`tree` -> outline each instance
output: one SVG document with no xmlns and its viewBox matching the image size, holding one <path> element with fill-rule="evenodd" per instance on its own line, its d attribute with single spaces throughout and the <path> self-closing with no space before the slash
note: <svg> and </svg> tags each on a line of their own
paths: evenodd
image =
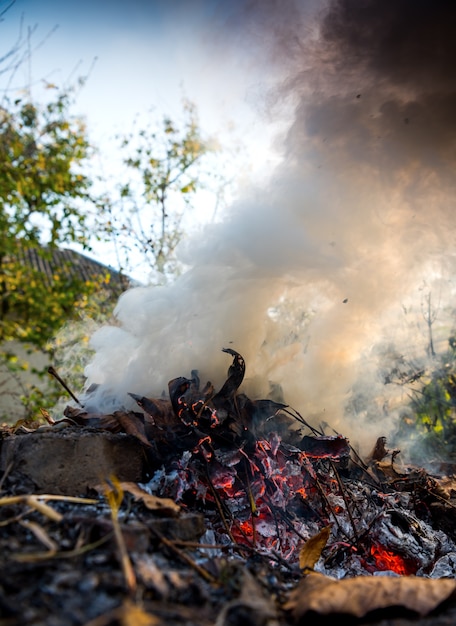
<svg viewBox="0 0 456 626">
<path fill-rule="evenodd" d="M 180 268 L 174 254 L 176 247 L 183 235 L 183 220 L 193 207 L 192 202 L 196 192 L 203 187 L 204 171 L 204 159 L 210 152 L 209 142 L 202 139 L 194 105 L 186 102 L 184 106 L 184 121 L 181 128 L 166 116 L 159 127 L 150 126 L 133 131 L 129 135 L 119 138 L 122 152 L 127 154 L 123 158 L 125 180 L 117 185 L 118 196 L 117 200 L 105 195 L 105 213 L 108 217 L 101 226 L 115 242 L 120 267 L 131 270 L 136 262 L 167 279 L 177 274 Z"/>
<path fill-rule="evenodd" d="M 70 114 L 71 92 L 58 92 L 57 96 L 44 106 L 39 106 L 28 100 L 5 101 L 0 108 L 0 342 L 2 362 L 14 373 L 19 368 L 28 367 L 26 362 L 19 363 L 8 342 L 19 341 L 28 346 L 43 349 L 59 328 L 70 318 L 75 317 L 87 307 L 91 296 L 109 276 L 104 276 L 88 281 L 70 271 L 69 267 L 62 266 L 56 269 L 50 284 L 45 282 L 40 268 L 24 261 L 24 256 L 32 250 L 41 258 L 49 258 L 59 244 L 77 243 L 88 249 L 92 223 L 87 208 L 94 199 L 91 194 L 91 181 L 83 172 L 83 167 L 89 159 L 92 151 L 82 122 Z"/>
<path fill-rule="evenodd" d="M 2 164 L 0 182 L 0 341 L 18 338 L 29 340 L 38 345 L 44 343 L 76 305 L 94 289 L 79 278 L 69 276 L 63 269 L 55 277 L 50 292 L 39 278 L 39 270 L 24 264 L 20 258 L 20 250 L 34 248 L 40 256 L 47 257 L 58 244 L 78 243 L 87 249 L 89 245 L 89 217 L 86 210 L 81 210 L 81 203 L 92 199 L 90 193 L 91 181 L 82 172 L 82 165 L 90 158 L 90 148 L 82 123 L 69 115 L 69 94 L 64 92 L 41 109 L 29 101 L 16 101 L 8 107 L 0 107 L 0 160 Z M 33 327 L 23 323 L 33 319 Z"/>
</svg>

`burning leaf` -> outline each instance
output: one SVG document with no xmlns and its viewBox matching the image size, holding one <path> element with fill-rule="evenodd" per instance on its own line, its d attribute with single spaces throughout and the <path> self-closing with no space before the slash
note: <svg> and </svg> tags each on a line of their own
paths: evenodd
<svg viewBox="0 0 456 626">
<path fill-rule="evenodd" d="M 192 386 L 193 380 L 182 377 L 177 377 L 177 378 L 170 380 L 168 384 L 168 389 L 171 402 L 174 410 L 177 415 L 180 409 L 180 399 Z"/>
<path fill-rule="evenodd" d="M 123 491 L 132 494 L 136 501 L 142 501 L 145 506 L 150 510 L 173 516 L 177 515 L 180 511 L 180 506 L 175 503 L 171 498 L 161 498 L 150 494 L 133 482 L 121 482 L 120 486 Z"/>
<path fill-rule="evenodd" d="M 323 550 L 327 543 L 331 530 L 331 526 L 326 526 L 318 533 L 309 539 L 304 545 L 300 551 L 299 556 L 299 565 L 302 570 L 312 570 L 320 557 Z"/>
<path fill-rule="evenodd" d="M 456 581 L 452 579 L 427 579 L 413 576 L 403 577 L 377 577 L 361 576 L 354 578 L 339 580 L 316 573 L 311 573 L 304 578 L 290 594 L 288 602 L 284 606 L 285 610 L 290 611 L 295 621 L 301 620 L 307 612 L 313 611 L 323 615 L 336 614 L 346 614 L 361 618 L 372 611 L 393 607 L 402 607 L 415 612 L 421 616 L 425 616 L 456 592 Z"/>
</svg>

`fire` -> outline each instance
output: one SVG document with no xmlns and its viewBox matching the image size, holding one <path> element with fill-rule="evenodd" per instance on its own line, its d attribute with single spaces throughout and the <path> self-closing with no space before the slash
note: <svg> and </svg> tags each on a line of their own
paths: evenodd
<svg viewBox="0 0 456 626">
<path fill-rule="evenodd" d="M 378 544 L 376 545 L 372 545 L 370 553 L 374 560 L 376 569 L 381 571 L 385 571 L 389 570 L 403 576 L 412 575 L 416 573 L 416 567 L 412 567 L 404 558 L 390 550 L 386 549 L 382 546 Z"/>
</svg>

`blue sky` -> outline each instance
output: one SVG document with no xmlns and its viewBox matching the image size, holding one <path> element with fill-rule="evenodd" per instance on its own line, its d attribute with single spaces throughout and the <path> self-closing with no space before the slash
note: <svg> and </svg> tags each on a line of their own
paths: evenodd
<svg viewBox="0 0 456 626">
<path fill-rule="evenodd" d="M 222 134 L 229 131 L 232 135 L 256 137 L 262 145 L 261 154 L 265 150 L 265 122 L 260 113 L 263 104 L 256 99 L 262 85 L 268 78 L 259 74 L 247 52 L 249 41 L 241 40 L 235 26 L 224 26 L 230 18 L 230 12 L 242 6 L 242 2 L 225 2 L 218 0 L 163 0 L 120 2 L 102 0 L 58 1 L 16 0 L 0 24 L 1 53 L 18 37 L 22 17 L 25 31 L 28 27 L 35 28 L 32 39 L 33 54 L 30 63 L 20 68 L 14 82 L 17 86 L 32 83 L 32 94 L 38 94 L 41 78 L 60 86 L 90 71 L 90 79 L 78 99 L 78 107 L 87 118 L 90 130 L 98 137 L 108 136 L 124 128 L 135 115 L 144 113 L 152 108 L 175 117 L 181 113 L 181 96 L 187 97 L 197 105 L 203 129 L 212 134 Z M 4 0 L 0 7 L 8 6 Z M 220 47 L 218 39 L 224 39 Z"/>
<path fill-rule="evenodd" d="M 135 117 L 139 115 L 144 128 L 150 120 L 158 123 L 165 114 L 177 122 L 182 112 L 182 99 L 186 98 L 196 104 L 203 135 L 215 138 L 226 151 L 224 170 L 230 179 L 247 172 L 252 177 L 268 169 L 277 160 L 270 146 L 276 126 L 267 114 L 264 94 L 274 72 L 258 63 L 259 42 L 244 35 L 243 0 L 228 3 L 221 0 L 155 0 L 149 1 L 69 0 L 16 0 L 4 14 L 0 26 L 0 57 L 10 49 L 20 36 L 26 42 L 28 29 L 32 31 L 30 60 L 20 66 L 11 81 L 8 73 L 0 75 L 0 93 L 8 86 L 7 96 L 14 99 L 30 86 L 32 98 L 41 99 L 44 84 L 50 83 L 61 87 L 72 84 L 81 76 L 90 75 L 78 96 L 73 112 L 85 118 L 90 138 L 101 151 L 100 167 L 105 174 L 119 166 L 111 161 L 114 135 L 130 132 Z M 199 196 L 196 202 L 199 222 L 211 219 L 214 212 L 215 198 L 207 194 Z M 242 165 L 231 157 L 236 146 L 241 148 Z M 0 0 L 0 11 L 9 6 L 9 0 Z M 106 258 L 106 250 L 93 252 Z M 116 258 L 109 256 L 109 263 L 116 265 Z"/>
</svg>

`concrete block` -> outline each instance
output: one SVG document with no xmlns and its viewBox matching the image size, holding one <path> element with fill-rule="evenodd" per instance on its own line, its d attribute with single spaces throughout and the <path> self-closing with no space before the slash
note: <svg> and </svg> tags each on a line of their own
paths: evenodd
<svg viewBox="0 0 456 626">
<path fill-rule="evenodd" d="M 141 443 L 133 436 L 120 433 L 114 434 L 107 431 L 81 428 L 68 428 L 61 431 L 38 431 L 7 436 L 1 441 L 0 462 L 0 469 L 3 473 L 8 470 L 8 479 L 14 481 L 16 487 L 23 485 L 25 492 L 33 488 L 33 493 L 48 493 L 77 496 L 86 495 L 88 490 L 113 475 L 121 481 L 142 482 L 145 475 L 145 456 Z"/>
</svg>

